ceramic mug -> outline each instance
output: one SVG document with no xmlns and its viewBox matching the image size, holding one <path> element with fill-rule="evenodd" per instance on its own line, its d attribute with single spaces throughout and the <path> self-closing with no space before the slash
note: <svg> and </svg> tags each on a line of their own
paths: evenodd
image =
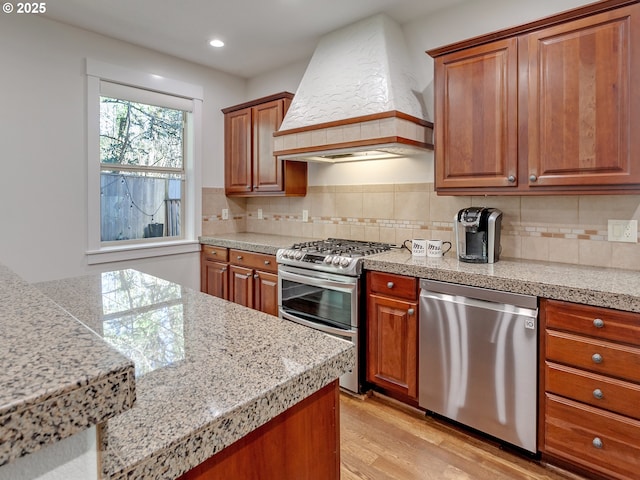
<svg viewBox="0 0 640 480">
<path fill-rule="evenodd" d="M 439 240 L 427 240 L 426 253 L 428 257 L 441 257 L 450 250 L 452 246 L 451 242 Z M 448 248 L 445 250 L 443 250 L 443 245 L 448 243 Z"/>
<path fill-rule="evenodd" d="M 413 239 L 411 242 L 411 251 L 413 256 L 418 257 L 425 257 L 427 254 L 427 239 Z"/>
</svg>

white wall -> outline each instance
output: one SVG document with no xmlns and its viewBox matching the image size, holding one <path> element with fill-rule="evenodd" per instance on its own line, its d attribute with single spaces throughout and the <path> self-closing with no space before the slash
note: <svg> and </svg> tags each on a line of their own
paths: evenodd
<svg viewBox="0 0 640 480">
<path fill-rule="evenodd" d="M 199 286 L 198 253 L 89 267 L 86 261 L 87 232 L 86 99 L 85 58 L 89 58 L 204 86 L 202 186 L 223 186 L 223 116 L 220 109 L 246 100 L 246 81 L 194 64 L 46 19 L 37 15 L 0 15 L 0 103 L 2 107 L 0 118 L 0 140 L 3 170 L 0 176 L 0 261 L 30 282 L 73 276 L 90 271 L 129 267 L 136 268 L 195 288 Z"/>
</svg>

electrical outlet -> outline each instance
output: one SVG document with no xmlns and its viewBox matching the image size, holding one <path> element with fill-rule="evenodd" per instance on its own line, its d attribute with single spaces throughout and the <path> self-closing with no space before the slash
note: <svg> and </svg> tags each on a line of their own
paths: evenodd
<svg viewBox="0 0 640 480">
<path fill-rule="evenodd" d="M 608 220 L 608 241 L 613 242 L 622 242 L 637 243 L 638 239 L 638 224 L 637 220 Z"/>
<path fill-rule="evenodd" d="M 229 209 L 225 208 L 223 209 L 222 210 L 222 219 L 224 220 L 228 220 L 229 218 Z"/>
<path fill-rule="evenodd" d="M 304 222 L 308 222 L 308 210 L 303 210 L 302 213 L 302 221 Z"/>
<path fill-rule="evenodd" d="M 257 216 L 258 220 L 262 220 L 263 218 L 263 211 L 262 209 L 258 209 L 257 214 Z"/>
</svg>

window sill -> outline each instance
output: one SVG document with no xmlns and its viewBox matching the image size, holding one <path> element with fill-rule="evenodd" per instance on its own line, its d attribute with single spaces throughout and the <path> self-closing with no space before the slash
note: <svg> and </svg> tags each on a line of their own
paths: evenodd
<svg viewBox="0 0 640 480">
<path fill-rule="evenodd" d="M 176 241 L 150 244 L 141 244 L 121 246 L 106 247 L 99 250 L 86 251 L 87 259 L 89 265 L 106 263 L 162 256 L 198 252 L 200 251 L 200 242 L 189 240 Z"/>
</svg>

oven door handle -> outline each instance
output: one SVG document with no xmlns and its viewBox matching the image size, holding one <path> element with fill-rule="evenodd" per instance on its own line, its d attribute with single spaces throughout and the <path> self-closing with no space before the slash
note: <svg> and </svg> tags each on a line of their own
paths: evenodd
<svg viewBox="0 0 640 480">
<path fill-rule="evenodd" d="M 357 336 L 357 330 L 345 330 L 328 326 L 323 324 L 317 323 L 302 319 L 298 317 L 291 315 L 280 309 L 280 317 L 287 320 L 315 329 L 329 334 L 346 337 L 351 337 L 353 338 Z"/>
<path fill-rule="evenodd" d="M 351 279 L 347 282 L 338 282 L 327 279 L 305 275 L 301 275 L 280 269 L 279 272 L 280 279 L 292 280 L 302 284 L 308 285 L 328 288 L 336 290 L 343 290 L 353 292 L 356 288 L 357 280 Z"/>
</svg>

